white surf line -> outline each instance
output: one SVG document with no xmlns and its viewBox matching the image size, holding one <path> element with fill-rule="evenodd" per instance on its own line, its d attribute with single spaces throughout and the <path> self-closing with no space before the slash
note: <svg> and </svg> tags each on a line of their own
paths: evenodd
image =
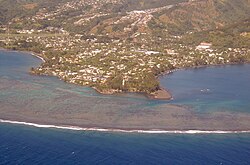
<svg viewBox="0 0 250 165">
<path fill-rule="evenodd" d="M 32 52 L 27 52 L 30 54 L 33 56 L 34 56 L 40 59 L 44 62 L 47 62 L 44 60 L 45 59 L 40 56 Z"/>
<path fill-rule="evenodd" d="M 15 124 L 22 125 L 26 125 L 41 128 L 51 128 L 62 129 L 80 131 L 90 131 L 109 132 L 115 132 L 134 133 L 140 133 L 159 134 L 233 134 L 246 133 L 250 133 L 250 130 L 242 131 L 219 131 L 221 130 L 213 131 L 195 130 L 188 130 L 184 131 L 180 130 L 169 130 L 171 131 L 163 130 L 129 130 L 115 129 L 111 129 L 93 128 L 84 128 L 73 126 L 63 126 L 49 125 L 45 125 L 32 123 L 15 121 L 5 120 L 0 119 L 0 122 L 3 123 Z"/>
</svg>

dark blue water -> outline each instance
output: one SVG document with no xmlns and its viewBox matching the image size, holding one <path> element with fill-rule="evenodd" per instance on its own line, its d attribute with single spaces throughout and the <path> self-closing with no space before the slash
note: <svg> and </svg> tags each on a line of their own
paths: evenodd
<svg viewBox="0 0 250 165">
<path fill-rule="evenodd" d="M 246 165 L 250 163 L 250 135 L 245 134 L 239 135 L 156 135 L 107 133 L 87 132 L 66 131 L 62 130 L 44 129 L 0 124 L 0 164 L 108 164 L 140 164 L 144 165 L 149 164 L 198 164 L 206 165 L 217 164 L 221 164 Z"/>
<path fill-rule="evenodd" d="M 149 164 L 219 164 L 250 164 L 250 134 L 204 135 L 158 134 L 140 134 L 108 133 L 81 131 L 75 131 L 38 128 L 0 123 L 0 164 L 108 164 L 140 164 L 144 165 Z M 112 108 L 121 109 L 122 113 L 130 108 L 152 106 L 165 103 L 167 101 L 153 101 L 139 95 L 111 96 L 105 96 L 97 94 L 94 90 L 65 83 L 53 77 L 33 76 L 27 73 L 30 67 L 39 65 L 41 61 L 34 57 L 20 53 L 6 52 L 0 52 L 0 100 L 1 106 L 11 103 L 22 106 L 26 104 L 31 100 L 58 97 L 64 93 L 72 93 L 77 94 L 81 103 L 87 104 L 90 100 L 95 103 L 100 103 L 109 105 L 112 104 Z M 249 112 L 250 84 L 250 65 L 237 65 L 233 66 L 217 67 L 198 69 L 194 69 L 179 71 L 166 78 L 161 79 L 162 85 L 168 87 L 173 94 L 174 100 L 169 103 L 177 103 L 183 105 L 187 104 L 193 107 L 198 111 L 219 111 L 222 109 L 228 111 L 240 111 Z M 59 102 L 57 106 L 60 108 L 68 104 L 67 99 L 65 103 Z M 18 85 L 13 86 L 6 84 L 6 82 L 10 83 L 14 82 Z M 74 100 L 74 104 L 78 104 L 78 100 L 74 98 L 71 102 Z M 51 102 L 47 101 L 47 106 L 52 106 Z M 35 108 L 40 105 L 34 105 Z M 10 102 L 9 98 L 13 98 Z M 95 108 L 99 108 L 97 104 Z"/>
</svg>

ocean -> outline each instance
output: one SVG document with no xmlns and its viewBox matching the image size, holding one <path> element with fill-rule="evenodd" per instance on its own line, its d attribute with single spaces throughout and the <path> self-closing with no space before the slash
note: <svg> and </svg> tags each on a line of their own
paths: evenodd
<svg viewBox="0 0 250 165">
<path fill-rule="evenodd" d="M 217 135 L 213 134 L 205 135 L 200 134 L 196 135 L 174 134 L 136 134 L 95 132 L 62 130 L 39 128 L 24 126 L 5 124 L 0 124 L 0 164 L 108 164 L 140 164 L 144 165 L 149 164 L 182 164 L 186 165 L 199 164 L 205 165 L 218 164 L 226 164 L 241 165 L 250 163 L 250 134 L 229 134 Z"/>
<path fill-rule="evenodd" d="M 250 164 L 250 133 L 224 134 L 173 134 L 175 133 L 161 134 L 131 133 L 111 132 L 85 131 L 68 130 L 52 128 L 37 128 L 37 127 L 5 123 L 0 123 L 0 164 L 109 164 L 185 164 Z M 160 80 L 162 86 L 170 90 L 173 95 L 174 100 L 168 101 L 150 100 L 141 95 L 129 94 L 114 96 L 104 96 L 97 93 L 92 89 L 87 87 L 81 87 L 63 82 L 54 77 L 34 76 L 28 73 L 29 68 L 37 66 L 42 62 L 38 59 L 24 53 L 0 51 L 0 110 L 11 105 L 14 107 L 31 108 L 34 112 L 47 111 L 66 112 L 65 106 L 71 103 L 78 106 L 68 106 L 74 111 L 80 111 L 80 101 L 88 110 L 99 112 L 99 109 L 110 108 L 119 109 L 121 114 L 131 111 L 135 111 L 139 108 L 146 107 L 156 107 L 165 103 L 191 106 L 196 112 L 221 112 L 228 111 L 236 113 L 239 112 L 250 113 L 250 108 L 250 65 L 236 65 L 220 66 L 195 69 L 180 70 L 170 75 L 161 77 Z M 73 96 L 65 98 L 65 94 L 73 93 L 79 97 L 79 101 Z M 48 100 L 58 98 L 58 102 L 51 102 Z M 35 99 L 42 100 L 43 104 L 40 103 Z M 18 113 L 18 111 L 11 109 L 9 110 Z M 102 104 L 101 108 L 98 104 Z M 93 104 L 96 104 L 93 109 Z"/>
</svg>

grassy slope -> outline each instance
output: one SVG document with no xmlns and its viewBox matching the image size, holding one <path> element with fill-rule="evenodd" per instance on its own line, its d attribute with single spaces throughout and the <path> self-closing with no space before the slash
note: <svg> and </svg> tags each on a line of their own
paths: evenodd
<svg viewBox="0 0 250 165">
<path fill-rule="evenodd" d="M 191 34 L 187 34 L 184 36 L 182 40 L 183 40 L 184 44 L 191 45 L 197 45 L 201 42 L 210 42 L 212 43 L 214 47 L 221 48 L 246 48 L 250 49 L 250 18 L 221 28 L 205 31 L 204 31 Z"/>
<path fill-rule="evenodd" d="M 158 14 L 157 17 L 160 21 L 168 26 L 169 30 L 173 33 L 184 33 L 188 31 L 192 31 L 194 30 L 198 31 L 212 29 L 217 27 L 221 27 L 225 25 L 234 23 L 234 22 L 248 18 L 250 15 L 250 0 L 236 0 L 238 1 L 232 0 L 197 0 L 197 1 L 186 3 L 167 11 Z"/>
<path fill-rule="evenodd" d="M 20 18 L 30 16 L 34 14 L 40 9 L 44 7 L 50 7 L 52 8 L 56 6 L 60 3 L 69 0 L 0 0 L 0 24 L 4 24 L 14 18 Z"/>
</svg>

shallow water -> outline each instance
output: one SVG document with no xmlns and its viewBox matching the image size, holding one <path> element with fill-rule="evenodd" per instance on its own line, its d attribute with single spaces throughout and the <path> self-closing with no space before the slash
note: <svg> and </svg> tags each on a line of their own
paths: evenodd
<svg viewBox="0 0 250 165">
<path fill-rule="evenodd" d="M 201 112 L 206 111 L 239 111 L 250 112 L 250 65 L 234 65 L 211 67 L 196 69 L 181 70 L 160 78 L 161 85 L 169 90 L 173 94 L 174 100 L 170 101 L 150 100 L 142 95 L 136 94 L 126 94 L 116 96 L 104 95 L 99 94 L 89 87 L 83 87 L 71 84 L 65 83 L 55 77 L 37 76 L 30 75 L 28 72 L 30 68 L 38 66 L 41 62 L 41 60 L 33 56 L 23 53 L 0 51 L 0 86 L 1 88 L 0 101 L 7 100 L 11 94 L 12 100 L 15 96 L 15 103 L 20 102 L 20 104 L 24 103 L 34 98 L 44 102 L 49 101 L 43 98 L 64 98 L 63 102 L 55 102 L 59 108 L 61 104 L 65 107 L 65 103 L 73 103 L 81 107 L 74 106 L 77 110 L 82 108 L 81 104 L 92 109 L 97 109 L 110 108 L 122 110 L 135 110 L 142 108 L 156 106 L 167 103 L 192 106 L 196 110 Z M 78 97 L 78 100 L 70 98 L 66 98 L 67 94 Z M 7 88 L 11 81 L 13 83 L 11 88 Z"/>
<path fill-rule="evenodd" d="M 175 100 L 169 101 L 149 100 L 141 95 L 128 94 L 121 96 L 114 96 L 100 95 L 90 88 L 67 84 L 54 77 L 38 76 L 33 76 L 27 73 L 30 67 L 38 66 L 41 61 L 34 57 L 26 54 L 20 53 L 0 51 L 0 110 L 9 106 L 17 108 L 16 113 L 23 108 L 28 108 L 36 113 L 42 111 L 54 113 L 78 112 L 85 113 L 89 111 L 96 113 L 107 111 L 112 115 L 112 109 L 118 111 L 121 118 L 128 113 L 133 113 L 140 109 L 155 108 L 166 103 L 173 103 L 192 106 L 196 111 L 203 112 L 217 111 L 246 112 L 250 112 L 250 74 L 250 65 L 240 65 L 183 70 L 174 73 L 166 77 L 161 78 L 161 84 L 172 92 Z M 0 164 L 118 164 L 250 164 L 250 134 L 244 134 L 210 135 L 160 134 L 109 133 L 90 131 L 76 131 L 52 129 L 38 128 L 0 123 Z"/>
</svg>

